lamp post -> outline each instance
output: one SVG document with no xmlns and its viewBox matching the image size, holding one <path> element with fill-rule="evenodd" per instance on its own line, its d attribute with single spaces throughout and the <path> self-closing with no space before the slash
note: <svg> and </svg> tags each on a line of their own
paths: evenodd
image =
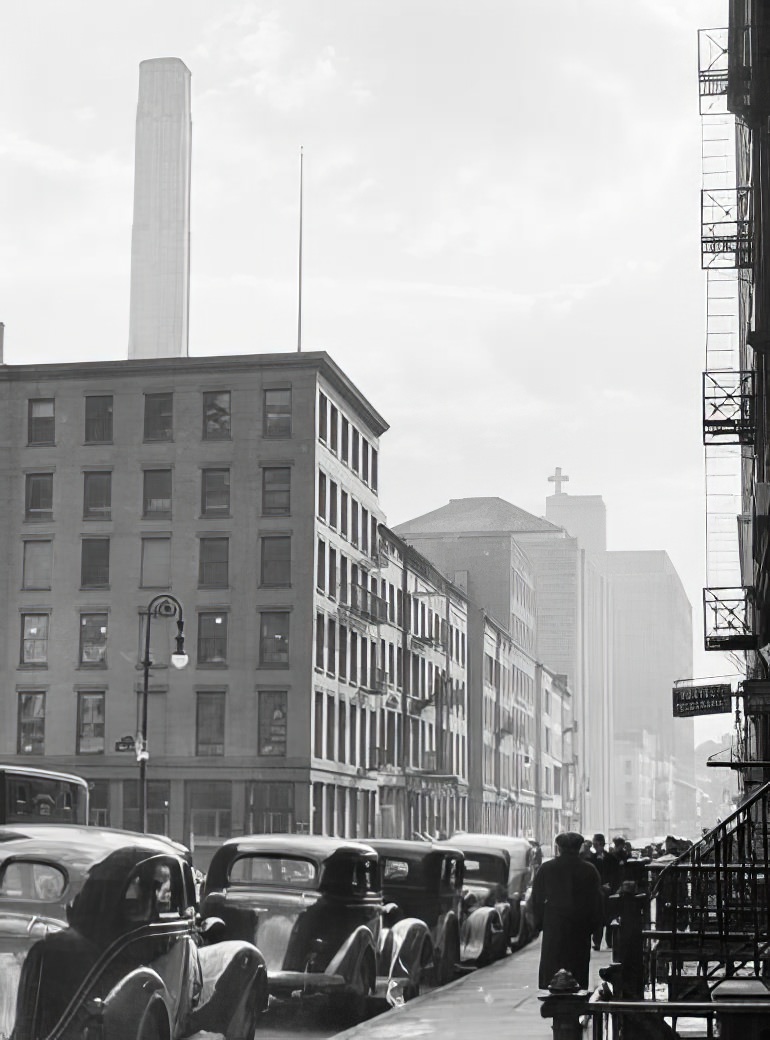
<svg viewBox="0 0 770 1040">
<path fill-rule="evenodd" d="M 146 834 L 148 829 L 147 807 L 147 764 L 149 757 L 147 746 L 149 677 L 152 661 L 150 655 L 150 634 L 152 618 L 158 617 L 177 620 L 176 650 L 171 656 L 171 664 L 178 669 L 184 668 L 189 661 L 184 649 L 184 625 L 182 605 L 173 595 L 163 593 L 153 598 L 148 605 L 145 630 L 144 655 L 141 663 L 143 670 L 143 689 L 139 732 L 136 741 L 136 754 L 140 772 L 140 809 L 141 831 Z"/>
</svg>

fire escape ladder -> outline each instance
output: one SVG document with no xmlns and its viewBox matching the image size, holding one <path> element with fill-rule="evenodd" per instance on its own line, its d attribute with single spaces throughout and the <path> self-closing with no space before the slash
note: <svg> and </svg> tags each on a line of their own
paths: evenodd
<svg viewBox="0 0 770 1040">
<path fill-rule="evenodd" d="M 755 648 L 752 573 L 745 565 L 745 548 L 751 535 L 744 512 L 744 478 L 755 440 L 756 426 L 755 375 L 742 360 L 741 329 L 748 326 L 746 311 L 752 259 L 752 236 L 751 189 L 742 182 L 747 175 L 745 128 L 728 109 L 729 73 L 727 28 L 704 30 L 699 34 L 699 74 L 702 135 L 702 264 L 707 276 L 706 363 L 703 379 L 703 439 L 705 450 L 706 544 L 706 584 L 704 591 L 704 643 L 706 650 L 739 651 Z"/>
</svg>

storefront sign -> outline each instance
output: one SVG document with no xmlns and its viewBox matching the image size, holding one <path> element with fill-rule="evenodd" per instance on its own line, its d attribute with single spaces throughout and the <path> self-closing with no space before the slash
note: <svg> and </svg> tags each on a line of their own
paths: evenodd
<svg viewBox="0 0 770 1040">
<path fill-rule="evenodd" d="M 718 684 L 714 685 L 690 686 L 682 685 L 673 687 L 673 717 L 686 717 L 700 715 L 730 713 L 732 709 L 732 690 L 730 684 Z"/>
</svg>

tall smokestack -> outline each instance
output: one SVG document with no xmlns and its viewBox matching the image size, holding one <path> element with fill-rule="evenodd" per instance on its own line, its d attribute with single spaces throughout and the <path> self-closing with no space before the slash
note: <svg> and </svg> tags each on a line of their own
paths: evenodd
<svg viewBox="0 0 770 1040">
<path fill-rule="evenodd" d="M 129 344 L 129 359 L 188 355 L 190 232 L 191 111 L 190 71 L 179 58 L 158 58 L 141 62 L 136 126 L 134 204 L 132 242 Z"/>
</svg>

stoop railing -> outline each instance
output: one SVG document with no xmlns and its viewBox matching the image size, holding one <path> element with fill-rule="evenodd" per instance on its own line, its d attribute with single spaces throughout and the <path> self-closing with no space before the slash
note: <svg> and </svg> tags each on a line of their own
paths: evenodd
<svg viewBox="0 0 770 1040">
<path fill-rule="evenodd" d="M 670 999 L 679 999 L 691 992 L 694 997 L 693 972 L 702 979 L 698 992 L 703 996 L 712 981 L 734 976 L 745 968 L 759 976 L 762 963 L 769 960 L 768 880 L 770 876 L 768 840 L 768 801 L 770 797 L 770 781 L 759 787 L 740 807 L 687 851 L 665 865 L 660 861 L 651 861 L 647 927 L 644 932 L 646 962 L 649 967 L 648 985 L 667 980 Z"/>
</svg>

